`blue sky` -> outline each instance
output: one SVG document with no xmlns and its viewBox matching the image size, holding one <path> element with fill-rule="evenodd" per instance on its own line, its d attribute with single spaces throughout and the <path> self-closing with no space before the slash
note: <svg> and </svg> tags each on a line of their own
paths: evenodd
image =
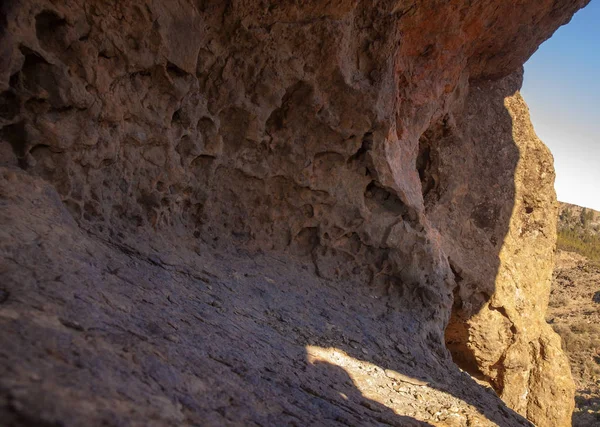
<svg viewBox="0 0 600 427">
<path fill-rule="evenodd" d="M 590 4 L 574 16 L 570 23 L 562 27 L 547 41 L 538 50 L 525 65 L 524 83 L 521 92 L 530 109 L 531 118 L 536 132 L 551 150 L 554 156 L 557 175 L 555 186 L 559 200 L 600 210 L 600 0 L 592 0 Z"/>
</svg>

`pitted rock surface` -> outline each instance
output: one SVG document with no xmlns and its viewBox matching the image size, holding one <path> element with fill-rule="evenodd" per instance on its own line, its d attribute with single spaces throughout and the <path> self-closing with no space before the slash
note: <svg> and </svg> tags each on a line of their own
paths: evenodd
<svg viewBox="0 0 600 427">
<path fill-rule="evenodd" d="M 0 170 L 0 218 L 5 226 L 0 231 L 3 289 L 9 296 L 0 304 L 0 358 L 0 418 L 6 426 L 173 425 L 382 425 L 403 426 L 532 425 L 506 407 L 491 389 L 478 384 L 443 355 L 434 353 L 422 340 L 420 322 L 414 316 L 397 309 L 398 300 L 365 286 L 358 288 L 316 277 L 302 258 L 280 258 L 270 255 L 251 255 L 244 251 L 216 251 L 201 242 L 190 242 L 186 249 L 160 241 L 137 249 L 116 246 L 80 231 L 53 188 L 47 183 L 17 171 Z"/>
<path fill-rule="evenodd" d="M 518 94 L 520 66 L 557 27 L 565 23 L 586 1 L 547 0 L 539 2 L 427 2 L 341 0 L 328 2 L 210 1 L 24 1 L 3 1 L 0 17 L 0 161 L 15 173 L 3 199 L 7 212 L 1 274 L 7 278 L 0 308 L 11 322 L 26 316 L 28 292 L 36 294 L 43 313 L 46 293 L 31 291 L 53 276 L 51 312 L 70 308 L 67 295 L 99 274 L 94 286 L 102 295 L 97 310 L 124 314 L 116 329 L 158 316 L 158 307 L 136 314 L 141 303 L 130 294 L 147 278 L 160 293 L 179 282 L 159 266 L 180 264 L 179 258 L 201 251 L 201 257 L 220 257 L 216 270 L 242 263 L 235 251 L 244 251 L 256 262 L 274 257 L 289 267 L 268 287 L 247 305 L 261 308 L 272 294 L 296 289 L 283 278 L 298 274 L 307 290 L 299 306 L 321 307 L 318 289 L 331 286 L 351 297 L 365 292 L 378 297 L 373 316 L 381 309 L 394 318 L 358 325 L 362 331 L 407 329 L 397 342 L 419 350 L 418 359 L 454 372 L 448 347 L 458 364 L 494 387 L 508 405 L 539 425 L 568 425 L 574 388 L 556 338 L 543 322 L 555 235 L 551 158 L 532 132 L 525 106 Z M 80 388 L 68 388 L 69 399 L 95 402 L 52 410 L 52 396 L 65 398 L 58 386 L 64 356 L 35 356 L 28 365 L 12 358 L 6 378 L 7 404 L 17 423 L 31 415 L 21 403 L 28 399 L 64 424 L 70 412 L 92 413 L 100 404 L 91 385 L 119 390 L 119 362 L 93 362 L 102 350 L 86 340 L 78 352 L 86 376 Z M 196 343 L 179 347 L 181 364 L 206 363 L 211 333 L 220 336 L 216 347 L 237 348 L 236 322 L 219 334 L 196 326 L 201 320 L 189 320 L 191 336 L 175 337 L 165 325 L 153 329 L 157 335 Z M 153 384 L 140 380 L 139 394 L 160 387 L 160 404 L 153 405 L 163 422 L 187 422 L 210 412 L 199 397 L 186 414 L 174 392 L 183 379 L 165 374 Z M 243 415 L 228 414 L 228 422 L 275 423 L 285 410 L 268 410 L 268 386 L 250 376 Z M 31 332 L 10 340 L 14 354 L 27 354 L 53 317 L 31 323 Z M 34 385 L 22 385 L 25 369 L 40 364 L 50 385 L 44 400 L 33 396 Z M 122 259 L 147 253 L 151 264 L 131 265 L 126 279 L 112 279 L 109 258 Z M 122 408 L 108 397 L 104 403 L 109 419 L 143 419 L 140 400 Z M 10 185 L 27 192 L 44 187 L 44 195 L 32 198 L 28 214 L 17 214 L 23 201 L 10 195 Z M 226 376 L 217 376 L 206 390 L 221 390 L 225 408 L 237 407 Z M 54 202 L 66 208 L 57 212 L 66 226 L 55 229 L 52 218 L 37 216 Z M 83 329 L 88 308 L 64 319 L 69 330 Z M 227 366 L 233 371 L 253 364 L 243 347 Z M 169 297 L 194 299 L 195 293 L 180 283 Z M 182 277 L 198 275 L 200 260 L 190 260 Z M 387 350 L 365 347 L 366 353 L 393 360 Z M 303 401 L 299 405 L 316 419 L 326 416 Z M 143 345 L 164 355 L 159 343 L 141 338 Z M 51 233 L 59 233 L 53 251 L 44 248 Z M 518 418 L 504 422 L 483 410 L 489 422 L 511 425 Z M 29 254 L 28 236 L 42 245 Z M 85 360 L 100 366 L 96 372 L 84 367 Z M 98 343 L 110 358 L 117 351 Z M 30 278 L 14 276 L 17 265 Z M 230 296 L 213 304 L 231 306 Z M 37 260 L 47 250 L 48 262 Z M 236 288 L 225 279 L 220 286 Z"/>
</svg>

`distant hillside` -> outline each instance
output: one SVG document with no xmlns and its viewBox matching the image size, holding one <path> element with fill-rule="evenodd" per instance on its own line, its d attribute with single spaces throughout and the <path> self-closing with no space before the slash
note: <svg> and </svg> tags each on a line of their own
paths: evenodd
<svg viewBox="0 0 600 427">
<path fill-rule="evenodd" d="M 558 225 L 558 249 L 552 284 L 547 320 L 561 337 L 562 345 L 570 360 L 573 375 L 576 385 L 576 407 L 572 421 L 573 427 L 596 427 L 600 425 L 600 238 L 600 212 L 572 204 L 560 203 Z"/>
<path fill-rule="evenodd" d="M 573 415 L 572 423 L 573 427 L 600 427 L 600 266 L 595 265 L 583 256 L 573 253 L 558 250 L 547 316 L 547 320 L 561 337 L 563 347 L 570 360 L 572 374 L 576 384 L 576 409 Z"/>
<path fill-rule="evenodd" d="M 575 205 L 560 202 L 558 228 L 558 238 L 557 245 L 559 249 L 578 253 L 588 258 L 595 263 L 600 263 L 600 212 Z"/>
</svg>

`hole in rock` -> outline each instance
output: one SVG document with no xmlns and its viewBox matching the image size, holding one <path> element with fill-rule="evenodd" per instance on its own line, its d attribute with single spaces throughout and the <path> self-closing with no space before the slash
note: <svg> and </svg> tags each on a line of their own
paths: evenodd
<svg viewBox="0 0 600 427">
<path fill-rule="evenodd" d="M 408 209 L 398 196 L 389 191 L 373 180 L 367 187 L 364 194 L 367 206 L 369 206 L 372 210 L 377 209 L 382 209 L 396 215 L 405 215 L 408 213 Z"/>
<path fill-rule="evenodd" d="M 25 55 L 25 60 L 21 72 L 21 76 L 23 88 L 30 92 L 33 97 L 43 99 L 47 99 L 53 107 L 62 108 L 66 106 L 66 102 L 62 93 L 66 87 L 65 76 L 62 70 L 57 66 L 49 64 L 41 55 L 21 45 L 20 51 Z"/>
<path fill-rule="evenodd" d="M 357 162 L 362 162 L 365 158 L 368 151 L 372 149 L 373 141 L 373 136 L 371 132 L 367 132 L 364 136 L 362 141 L 361 146 L 354 155 L 353 155 L 348 159 L 348 163 Z"/>
<path fill-rule="evenodd" d="M 450 134 L 445 120 L 432 126 L 419 138 L 419 148 L 416 162 L 416 166 L 421 182 L 423 198 L 428 205 L 436 201 L 439 197 L 432 197 L 435 191 L 439 186 L 439 171 L 438 148 Z"/>
<path fill-rule="evenodd" d="M 9 86 L 15 90 L 17 91 L 20 80 L 20 74 L 21 73 L 17 72 L 10 76 L 9 82 Z"/>
<path fill-rule="evenodd" d="M 299 81 L 286 89 L 286 91 L 281 101 L 281 105 L 277 108 L 273 110 L 266 123 L 266 129 L 269 134 L 273 134 L 289 125 L 288 123 L 289 115 L 293 112 L 289 109 L 293 106 L 295 107 L 296 113 L 300 113 L 301 109 L 311 100 L 313 89 L 307 82 Z"/>
<path fill-rule="evenodd" d="M 173 114 L 171 120 L 172 124 L 178 124 L 182 123 L 182 111 L 181 109 L 177 109 Z"/>
<path fill-rule="evenodd" d="M 16 95 L 10 91 L 4 91 L 0 96 L 0 118 L 7 120 L 11 120 L 18 114 L 19 110 L 19 104 L 18 99 Z"/>
<path fill-rule="evenodd" d="M 36 16 L 36 35 L 42 47 L 47 50 L 52 51 L 63 49 L 65 32 L 66 30 L 66 20 L 60 17 L 53 11 L 46 10 Z"/>
<path fill-rule="evenodd" d="M 24 122 L 20 122 L 3 127 L 0 131 L 0 136 L 11 144 L 13 151 L 17 157 L 17 158 L 22 159 L 24 158 L 27 152 L 27 135 Z"/>
<path fill-rule="evenodd" d="M 172 78 L 175 77 L 180 78 L 184 77 L 189 74 L 188 73 L 176 65 L 170 62 L 168 62 L 166 68 L 166 69 L 168 73 Z"/>
<path fill-rule="evenodd" d="M 25 56 L 25 60 L 22 69 L 23 73 L 27 76 L 35 73 L 37 68 L 44 65 L 49 65 L 47 61 L 38 53 L 24 46 L 20 46 L 21 53 Z"/>
</svg>

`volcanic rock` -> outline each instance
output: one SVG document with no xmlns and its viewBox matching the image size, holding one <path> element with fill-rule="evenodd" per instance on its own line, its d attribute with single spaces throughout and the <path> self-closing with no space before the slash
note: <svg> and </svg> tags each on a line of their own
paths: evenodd
<svg viewBox="0 0 600 427">
<path fill-rule="evenodd" d="M 535 136 L 519 92 L 522 63 L 587 1 L 546 0 L 538 2 L 287 1 L 66 1 L 26 0 L 3 2 L 0 17 L 0 135 L 2 233 L 0 267 L 4 302 L 0 306 L 1 412 L 12 424 L 89 425 L 89 420 L 111 424 L 333 424 L 421 423 L 526 425 L 526 421 L 507 408 L 484 386 L 464 377 L 450 358 L 479 380 L 491 385 L 509 406 L 539 426 L 569 425 L 574 389 L 557 337 L 544 322 L 555 238 L 552 157 Z M 424 395 L 393 387 L 399 380 L 385 376 L 386 368 L 428 383 L 427 403 L 434 413 L 422 411 Z M 447 408 L 464 403 L 464 416 L 449 417 Z M 355 369 L 374 372 L 365 379 Z"/>
</svg>

